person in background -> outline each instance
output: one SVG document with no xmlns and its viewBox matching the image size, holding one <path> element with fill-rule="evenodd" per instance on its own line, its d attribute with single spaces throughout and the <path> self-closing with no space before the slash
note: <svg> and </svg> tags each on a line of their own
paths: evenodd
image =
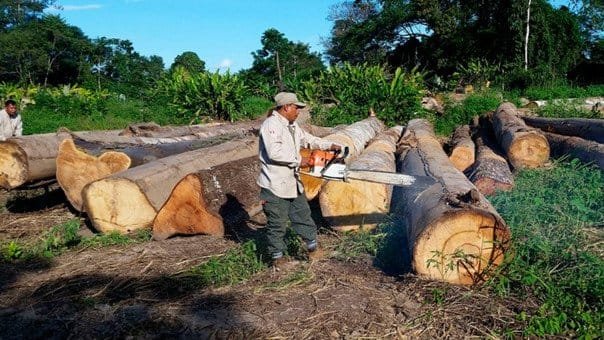
<svg viewBox="0 0 604 340">
<path fill-rule="evenodd" d="M 0 141 L 3 141 L 11 137 L 18 136 L 22 136 L 22 122 L 20 114 L 17 111 L 16 102 L 11 99 L 5 101 L 4 105 L 4 109 L 0 110 Z"/>
<path fill-rule="evenodd" d="M 293 262 L 284 256 L 286 248 L 285 238 L 288 219 L 291 223 L 291 227 L 304 241 L 311 260 L 319 259 L 322 255 L 317 242 L 317 227 L 311 216 L 310 208 L 304 194 L 304 188 L 299 177 L 299 168 L 308 166 L 308 160 L 301 157 L 299 148 L 308 146 L 317 149 L 340 151 L 342 147 L 329 141 L 314 136 L 301 129 L 296 122 L 300 109 L 307 105 L 297 100 L 295 93 L 281 92 L 275 96 L 275 107 L 261 126 L 260 131 L 259 157 L 261 164 L 261 169 L 257 182 L 261 189 L 260 197 L 267 220 L 267 224 L 264 230 L 268 248 L 274 269 L 279 270 Z"/>
</svg>

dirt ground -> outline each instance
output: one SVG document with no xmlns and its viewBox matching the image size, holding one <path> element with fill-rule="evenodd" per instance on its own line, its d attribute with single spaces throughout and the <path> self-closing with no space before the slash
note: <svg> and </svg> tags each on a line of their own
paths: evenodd
<svg viewBox="0 0 604 340">
<path fill-rule="evenodd" d="M 423 280 L 409 273 L 387 273 L 375 266 L 373 258 L 368 255 L 345 259 L 333 255 L 340 238 L 333 233 L 328 232 L 320 234 L 320 241 L 329 252 L 324 260 L 311 263 L 306 262 L 282 272 L 274 272 L 268 269 L 239 284 L 225 287 L 187 288 L 177 279 L 179 274 L 238 245 L 237 237 L 223 238 L 204 236 L 172 238 L 162 242 L 152 241 L 133 245 L 71 250 L 48 261 L 20 262 L 0 262 L 0 338 L 187 338 L 284 338 L 307 339 L 344 338 L 446 338 L 489 337 L 503 334 L 516 335 L 525 325 L 514 317 L 518 311 L 536 308 L 528 298 L 521 301 L 499 298 L 484 288 L 461 287 Z M 33 241 L 51 227 L 77 217 L 69 208 L 60 190 L 0 192 L 0 242 L 10 240 Z M 82 233 L 92 233 L 83 226 Z"/>
</svg>

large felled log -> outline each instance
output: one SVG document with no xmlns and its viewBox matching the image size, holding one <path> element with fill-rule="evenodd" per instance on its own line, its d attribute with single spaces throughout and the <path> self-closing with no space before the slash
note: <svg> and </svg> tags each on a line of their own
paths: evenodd
<svg viewBox="0 0 604 340">
<path fill-rule="evenodd" d="M 222 164 L 227 160 L 236 160 L 257 155 L 258 149 L 258 137 L 252 137 L 228 142 L 217 145 L 159 159 L 107 177 L 89 184 L 82 191 L 84 207 L 94 227 L 101 232 L 115 231 L 126 233 L 136 229 L 150 227 L 157 213 L 167 200 L 175 185 L 188 174 Z"/>
<path fill-rule="evenodd" d="M 380 132 L 385 128 L 384 124 L 378 119 L 373 116 L 362 121 L 351 124 L 338 130 L 334 133 L 322 138 L 338 144 L 349 147 L 350 156 L 349 159 L 352 160 L 362 152 L 366 144 Z M 308 200 L 314 199 L 319 193 L 324 183 L 324 181 L 315 177 L 302 174 L 300 177 L 305 189 L 305 194 Z"/>
<path fill-rule="evenodd" d="M 523 117 L 522 118 L 527 125 L 549 132 L 562 135 L 574 136 L 604 144 L 604 119 L 565 118 L 552 118 L 530 117 Z"/>
<path fill-rule="evenodd" d="M 0 187 L 9 190 L 30 182 L 51 178 L 55 176 L 56 166 L 55 161 L 57 156 L 59 143 L 65 139 L 70 138 L 70 134 L 65 132 L 53 133 L 14 137 L 0 143 Z M 73 133 L 82 138 L 91 138 L 96 139 L 105 138 L 109 139 L 118 137 L 120 130 L 111 130 L 113 131 L 83 132 L 79 132 Z"/>
<path fill-rule="evenodd" d="M 408 123 L 407 132 L 403 138 L 409 148 L 397 163 L 398 171 L 411 175 L 429 176 L 435 180 L 434 184 L 417 185 L 405 187 L 395 187 L 393 195 L 392 206 L 393 216 L 403 222 L 407 232 L 413 267 L 418 274 L 434 279 L 461 284 L 470 284 L 484 280 L 487 269 L 494 265 L 501 263 L 509 242 L 510 234 L 508 227 L 489 202 L 472 184 L 463 174 L 452 165 L 435 136 L 431 125 L 427 120 L 414 119 Z"/>
<path fill-rule="evenodd" d="M 329 181 L 322 187 L 319 197 L 322 215 L 335 230 L 342 231 L 357 230 L 360 226 L 364 229 L 372 229 L 385 218 L 389 210 L 392 190 L 392 186 L 378 183 L 354 180 L 347 182 Z M 379 134 L 372 140 L 359 156 L 348 164 L 350 169 L 382 171 L 383 172 L 396 172 L 395 159 L 396 144 L 400 137 L 403 129 L 400 125 Z"/>
<path fill-rule="evenodd" d="M 477 150 L 476 153 L 476 161 L 470 170 L 468 176 L 470 180 L 483 195 L 491 195 L 498 191 L 506 191 L 511 189 L 514 184 L 513 176 L 506 160 L 499 152 L 499 148 L 495 141 L 491 123 L 487 117 L 482 117 L 474 128 L 476 131 L 475 141 Z"/>
<path fill-rule="evenodd" d="M 535 168 L 543 165 L 549 158 L 549 146 L 547 140 L 539 130 L 527 126 L 522 119 L 517 116 L 516 108 L 512 103 L 506 102 L 500 105 L 493 116 L 493 125 L 496 137 L 510 162 L 514 168 Z"/>
<path fill-rule="evenodd" d="M 257 155 L 232 161 L 223 158 L 224 163 L 188 175 L 181 180 L 174 188 L 168 199 L 158 213 L 153 222 L 153 235 L 155 240 L 162 240 L 177 234 L 206 234 L 220 236 L 224 235 L 225 226 L 234 226 L 245 221 L 262 210 L 259 198 L 260 187 L 255 183 L 261 166 Z"/>
<path fill-rule="evenodd" d="M 451 149 L 449 159 L 458 170 L 464 171 L 470 167 L 475 161 L 475 145 L 471 137 L 471 133 L 469 125 L 461 125 L 455 129 L 450 141 Z"/>
<path fill-rule="evenodd" d="M 160 131 L 159 135 L 165 136 L 170 130 L 179 135 L 175 137 L 153 137 L 120 135 L 123 130 L 70 132 L 66 130 L 55 134 L 43 134 L 11 138 L 6 141 L 0 142 L 0 187 L 7 189 L 15 188 L 26 183 L 54 177 L 56 172 L 56 161 L 59 145 L 63 140 L 70 137 L 96 143 L 105 143 L 111 145 L 118 143 L 123 144 L 163 144 L 202 139 L 224 134 L 235 133 L 243 133 L 259 128 L 261 120 L 250 121 L 227 124 L 204 126 L 198 126 L 194 130 L 194 134 L 182 135 L 183 131 L 176 129 L 165 129 Z"/>
<path fill-rule="evenodd" d="M 79 139 L 66 139 L 61 142 L 56 161 L 56 176 L 59 184 L 65 193 L 68 200 L 76 210 L 82 211 L 82 188 L 88 184 L 97 180 L 132 167 L 147 163 L 157 159 L 221 143 L 241 135 L 226 134 L 203 139 L 161 144 L 130 144 L 90 142 Z"/>
<path fill-rule="evenodd" d="M 593 141 L 583 139 L 578 137 L 566 136 L 545 132 L 545 135 L 550 144 L 552 156 L 557 157 L 568 155 L 579 160 L 584 163 L 592 163 L 596 165 L 601 169 L 604 170 L 604 145 Z"/>
</svg>

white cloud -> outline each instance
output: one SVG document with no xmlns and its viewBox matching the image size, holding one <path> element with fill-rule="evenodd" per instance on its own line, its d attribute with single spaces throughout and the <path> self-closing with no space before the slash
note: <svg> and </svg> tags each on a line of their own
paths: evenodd
<svg viewBox="0 0 604 340">
<path fill-rule="evenodd" d="M 227 69 L 231 67 L 233 63 L 232 60 L 228 59 L 225 59 L 221 61 L 218 66 L 219 69 Z"/>
<path fill-rule="evenodd" d="M 102 8 L 104 6 L 97 4 L 91 4 L 87 5 L 65 5 L 60 7 L 65 11 L 73 11 L 90 10 L 94 10 Z"/>
</svg>

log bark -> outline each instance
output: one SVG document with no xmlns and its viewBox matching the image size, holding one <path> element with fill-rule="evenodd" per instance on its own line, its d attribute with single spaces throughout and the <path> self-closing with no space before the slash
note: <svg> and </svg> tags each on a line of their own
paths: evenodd
<svg viewBox="0 0 604 340">
<path fill-rule="evenodd" d="M 502 262 L 503 255 L 509 244 L 510 232 L 505 223 L 489 202 L 449 160 L 435 136 L 432 127 L 428 121 L 415 118 L 408 123 L 407 132 L 403 138 L 408 148 L 397 164 L 398 171 L 411 175 L 426 176 L 433 178 L 434 182 L 405 187 L 395 187 L 393 195 L 392 208 L 394 219 L 402 222 L 407 233 L 413 268 L 419 274 L 426 277 L 458 284 L 472 284 L 485 280 L 488 270 Z"/>
<path fill-rule="evenodd" d="M 592 163 L 596 165 L 601 169 L 604 170 L 604 145 L 593 141 L 571 136 L 565 136 L 546 132 L 544 133 L 550 144 L 552 153 L 552 156 L 557 157 L 568 155 L 579 160 L 584 163 Z"/>
<path fill-rule="evenodd" d="M 539 130 L 527 126 L 516 114 L 516 109 L 514 105 L 508 102 L 500 104 L 493 117 L 493 124 L 496 137 L 511 164 L 515 168 L 535 168 L 543 165 L 549 158 L 549 146 L 547 140 Z"/>
<path fill-rule="evenodd" d="M 162 158 L 177 154 L 218 144 L 222 142 L 242 136 L 241 134 L 226 134 L 203 139 L 161 144 L 128 144 L 91 142 L 79 139 L 66 139 L 61 142 L 56 160 L 56 176 L 59 184 L 65 193 L 68 200 L 76 211 L 82 211 L 82 188 L 88 184 L 112 174 Z"/>
<path fill-rule="evenodd" d="M 475 142 L 477 150 L 476 161 L 469 171 L 468 177 L 470 180 L 482 194 L 487 196 L 493 194 L 497 191 L 506 191 L 511 189 L 514 185 L 513 176 L 507 162 L 495 141 L 491 123 L 487 117 L 481 117 L 480 122 L 474 128 L 476 132 Z"/>
<path fill-rule="evenodd" d="M 357 157 L 363 150 L 366 144 L 386 127 L 380 120 L 375 117 L 370 117 L 362 121 L 357 122 L 342 128 L 331 134 L 323 138 L 338 144 L 349 147 L 350 156 L 348 158 L 350 161 Z M 308 200 L 314 199 L 319 193 L 324 183 L 324 180 L 311 176 L 301 174 L 300 178 L 304 186 L 306 196 Z"/>
<path fill-rule="evenodd" d="M 217 145 L 159 159 L 127 170 L 88 184 L 82 191 L 84 207 L 94 227 L 101 232 L 115 231 L 126 233 L 137 229 L 150 227 L 157 213 L 164 204 L 177 183 L 188 174 L 222 164 L 226 160 L 232 161 L 257 155 L 258 149 L 258 137 L 252 137 L 228 142 Z"/>
<path fill-rule="evenodd" d="M 389 211 L 392 191 L 391 185 L 354 180 L 347 182 L 329 181 L 324 185 L 319 195 L 319 200 L 322 214 L 332 228 L 338 231 L 347 231 L 362 228 L 368 230 L 374 229 L 378 223 L 382 222 Z M 396 172 L 395 161 L 396 144 L 400 138 L 403 128 L 402 126 L 397 126 L 381 133 L 372 140 L 359 156 L 348 164 L 350 169 L 369 170 L 388 172 Z"/>
<path fill-rule="evenodd" d="M 125 129 L 120 132 L 119 136 L 142 137 L 150 137 L 154 138 L 171 137 L 175 137 L 189 135 L 193 135 L 197 133 L 202 133 L 208 131 L 208 128 L 217 127 L 223 125 L 233 125 L 223 122 L 214 122 L 206 124 L 190 125 L 182 125 L 174 126 L 172 125 L 164 126 L 151 122 L 141 123 L 129 124 Z"/>
<path fill-rule="evenodd" d="M 456 128 L 452 136 L 450 144 L 451 148 L 449 159 L 458 170 L 464 171 L 470 167 L 475 161 L 475 145 L 471 137 L 471 133 L 469 125 L 463 125 Z"/>
<path fill-rule="evenodd" d="M 540 129 L 547 132 L 569 136 L 574 136 L 604 144 L 604 119 L 565 118 L 553 118 L 527 117 L 523 116 L 522 118 L 526 124 L 532 127 Z"/>
<path fill-rule="evenodd" d="M 225 226 L 236 226 L 263 210 L 259 200 L 260 187 L 256 183 L 256 179 L 260 170 L 260 163 L 257 155 L 233 161 L 223 159 L 224 163 L 187 175 L 175 186 L 166 202 L 159 211 L 153 222 L 153 237 L 157 240 L 163 240 L 174 235 L 181 234 L 189 235 L 196 234 L 205 234 L 219 236 L 223 236 L 225 232 Z"/>
</svg>

